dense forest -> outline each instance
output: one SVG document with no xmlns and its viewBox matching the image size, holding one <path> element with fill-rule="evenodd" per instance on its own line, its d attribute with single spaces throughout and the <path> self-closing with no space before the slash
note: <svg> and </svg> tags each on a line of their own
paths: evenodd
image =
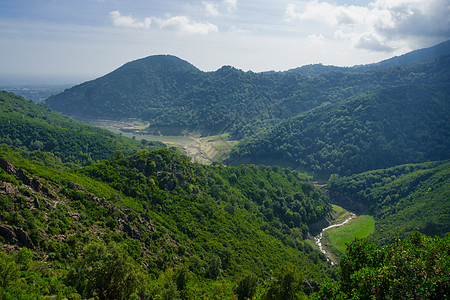
<svg viewBox="0 0 450 300">
<path fill-rule="evenodd" d="M 137 141 L 123 137 L 106 130 L 86 125 L 86 124 L 69 118 L 26 100 L 20 96 L 0 90 L 0 143 L 5 143 L 26 150 L 36 150 L 35 154 L 44 152 L 51 153 L 63 162 L 75 165 L 86 165 L 101 159 L 114 157 L 114 151 L 122 151 L 126 156 L 138 150 L 146 147 L 159 148 L 164 148 L 165 144 L 157 142 Z"/>
<path fill-rule="evenodd" d="M 448 149 L 450 148 L 450 85 L 407 85 L 365 94 L 346 101 L 317 108 L 294 118 L 288 119 L 267 130 L 262 130 L 252 137 L 245 139 L 233 150 L 230 161 L 234 162 L 267 163 L 282 161 L 286 164 L 312 173 L 315 178 L 325 180 L 332 174 L 349 175 L 369 170 L 389 167 L 401 164 L 423 162 L 433 160 L 442 160 L 450 158 Z"/>
<path fill-rule="evenodd" d="M 292 117 L 326 103 L 336 103 L 366 92 L 407 84 L 433 84 L 448 83 L 450 78 L 450 56 L 432 56 L 401 65 L 394 64 L 385 68 L 352 68 L 348 70 L 333 69 L 322 73 L 305 75 L 297 71 L 255 73 L 242 71 L 226 65 L 214 72 L 203 72 L 187 62 L 173 56 L 157 55 L 130 62 L 103 77 L 87 82 L 66 90 L 62 93 L 48 98 L 45 103 L 50 108 L 75 118 L 100 118 L 113 120 L 123 118 L 138 118 L 150 123 L 149 132 L 171 135 L 193 132 L 209 135 L 225 132 L 232 133 L 233 139 L 240 139 L 287 118 Z"/>
<path fill-rule="evenodd" d="M 350 208 L 354 211 L 368 212 L 376 219 L 376 226 L 375 231 L 371 239 L 382 244 L 393 241 L 397 237 L 403 238 L 405 234 L 417 229 L 431 236 L 438 235 L 442 236 L 450 230 L 450 164 L 447 160 L 443 162 L 433 162 L 418 164 L 409 164 L 381 170 L 371 171 L 346 177 L 340 177 L 335 174 L 330 178 L 329 189 L 331 201 L 344 207 Z"/>
<path fill-rule="evenodd" d="M 174 299 L 229 299 L 233 297 L 265 299 L 307 299 L 347 299 L 351 295 L 395 298 L 399 295 L 438 298 L 446 295 L 450 281 L 448 277 L 448 234 L 442 238 L 430 238 L 416 232 L 405 241 L 397 241 L 382 247 L 362 241 L 351 244 L 337 271 L 326 262 L 325 258 L 304 241 L 303 220 L 299 220 L 300 227 L 292 227 L 291 220 L 275 212 L 280 208 L 270 204 L 270 200 L 286 203 L 286 210 L 299 206 L 311 216 L 309 222 L 320 220 L 330 210 L 325 196 L 294 170 L 268 167 L 210 167 L 194 164 L 170 150 L 141 151 L 129 157 L 120 156 L 78 169 L 66 170 L 54 169 L 28 161 L 22 153 L 3 144 L 1 150 L 0 229 L 2 250 L 0 254 L 0 296 L 4 299 L 55 296 L 60 298 L 137 299 L 155 298 Z M 265 209 L 251 197 L 252 186 L 264 187 L 268 192 Z M 438 164 L 425 166 L 405 166 L 404 169 L 423 171 Z"/>
<path fill-rule="evenodd" d="M 104 77 L 76 86 L 48 99 L 44 105 L 38 105 L 12 93 L 0 92 L 0 299 L 287 299 L 447 299 L 450 295 L 449 220 L 450 210 L 450 105 L 449 41 L 438 46 L 417 51 L 376 64 L 346 68 L 318 65 L 311 65 L 283 72 L 247 73 L 227 65 L 214 72 L 204 72 L 173 56 L 153 56 L 128 63 Z M 227 132 L 231 138 L 241 141 L 233 149 L 229 161 L 204 165 L 193 162 L 178 149 L 160 142 L 138 141 L 81 123 L 52 110 L 82 118 L 126 119 L 135 117 L 151 124 L 144 132 L 168 134 L 194 133 L 206 135 Z M 351 238 L 335 266 L 312 235 L 329 225 L 357 227 L 363 216 L 371 220 L 372 227 L 363 240 Z"/>
<path fill-rule="evenodd" d="M 308 229 L 307 224 L 323 218 L 330 210 L 326 197 L 303 177 L 294 171 L 274 170 L 269 167 L 237 167 L 227 171 L 225 167 L 207 167 L 189 162 L 188 158 L 167 150 L 152 151 L 143 150 L 129 157 L 120 156 L 79 169 L 67 170 L 54 169 L 29 162 L 22 154 L 3 145 L 1 156 L 1 239 L 10 249 L 25 247 L 31 250 L 23 250 L 28 260 L 46 261 L 40 268 L 48 265 L 51 269 L 36 283 L 32 278 L 44 270 L 30 271 L 23 273 L 26 282 L 16 285 L 5 284 L 2 296 L 41 295 L 76 293 L 84 297 L 100 296 L 98 289 L 107 289 L 107 285 L 91 287 L 91 273 L 80 270 L 92 255 L 112 255 L 125 260 L 123 268 L 133 270 L 133 276 L 142 276 L 153 283 L 138 292 L 136 281 L 133 287 L 119 293 L 142 293 L 150 298 L 165 292 L 179 295 L 180 290 L 166 290 L 164 280 L 171 280 L 179 270 L 184 270 L 191 280 L 183 290 L 186 295 L 194 295 L 214 293 L 214 285 L 221 283 L 220 292 L 231 298 L 233 285 L 244 274 L 251 274 L 260 280 L 273 276 L 272 271 L 290 263 L 296 272 L 319 282 L 332 274 L 323 256 L 304 242 Z M 268 194 L 263 207 L 250 196 L 252 185 L 266 188 Z M 247 188 L 235 184 L 234 177 L 241 178 Z M 101 291 L 109 297 L 109 291 Z"/>
<path fill-rule="evenodd" d="M 358 240 L 349 245 L 347 256 L 341 260 L 338 273 L 339 281 L 325 284 L 318 293 L 313 295 L 312 299 L 332 299 L 336 300 L 353 299 L 447 299 L 450 295 L 449 260 L 450 246 L 450 234 L 442 238 L 436 237 L 432 238 L 414 231 L 406 240 L 397 240 L 391 244 L 383 247 L 364 240 Z"/>
<path fill-rule="evenodd" d="M 188 158 L 168 149 L 157 150 L 134 140 L 110 134 L 103 136 L 101 130 L 73 121 L 14 95 L 2 93 L 2 102 L 11 121 L 17 120 L 18 127 L 4 126 L 6 134 L 20 129 L 20 145 L 6 138 L 0 148 L 0 189 L 1 299 L 48 296 L 111 299 L 173 297 L 231 298 L 240 280 L 251 280 L 256 292 L 263 296 L 274 284 L 264 284 L 265 280 L 287 268 L 293 274 L 315 282 L 323 282 L 326 277 L 334 276 L 334 270 L 326 262 L 325 257 L 307 243 L 308 225 L 326 217 L 332 209 L 327 196 L 310 182 L 308 178 L 295 171 L 276 167 L 250 166 L 229 167 L 194 164 Z M 30 141 L 37 133 L 46 134 L 62 144 L 64 138 L 76 149 L 86 144 L 83 134 L 90 134 L 94 143 L 106 145 L 102 156 L 96 162 L 80 168 L 78 163 L 68 164 L 70 157 L 58 147 L 30 149 L 25 141 Z M 311 290 L 301 284 L 297 292 L 304 295 Z M 124 152 L 135 147 L 132 156 L 126 156 Z M 88 147 L 85 151 L 95 151 L 96 147 Z M 120 269 L 113 267 L 119 263 Z"/>
</svg>

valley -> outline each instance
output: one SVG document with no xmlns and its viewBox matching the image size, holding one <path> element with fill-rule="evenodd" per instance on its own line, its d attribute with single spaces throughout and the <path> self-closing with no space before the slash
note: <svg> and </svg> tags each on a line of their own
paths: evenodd
<svg viewBox="0 0 450 300">
<path fill-rule="evenodd" d="M 0 299 L 288 299 L 444 299 L 450 297 L 450 217 L 450 40 L 428 49 L 422 49 L 374 64 L 349 67 L 311 65 L 280 72 L 246 72 L 227 65 L 208 73 L 173 55 L 155 55 L 132 61 L 101 77 L 69 88 L 39 104 L 10 92 L 0 91 Z"/>
<path fill-rule="evenodd" d="M 349 218 L 344 221 L 344 222 L 331 225 L 323 229 L 319 235 L 320 236 L 315 237 L 315 241 L 317 246 L 318 246 L 320 251 L 327 256 L 327 259 L 329 262 L 330 260 L 333 265 L 335 264 L 335 260 L 331 259 L 331 257 L 328 251 L 324 250 L 323 244 L 322 243 L 323 237 L 323 233 L 328 230 L 338 227 L 344 226 L 345 225 L 352 220 L 355 216 L 353 213 Z"/>
<path fill-rule="evenodd" d="M 79 120 L 96 127 L 103 128 L 120 135 L 138 140 L 155 141 L 162 142 L 169 147 L 173 147 L 179 149 L 181 153 L 190 157 L 193 162 L 197 162 L 202 164 L 209 165 L 215 162 L 221 163 L 229 158 L 232 147 L 238 143 L 238 141 L 229 141 L 229 134 L 225 134 L 213 136 L 202 137 L 194 134 L 180 136 L 162 135 L 153 135 L 147 134 L 145 130 L 148 126 L 147 122 L 135 119 L 117 121 L 97 119 L 81 118 Z"/>
</svg>

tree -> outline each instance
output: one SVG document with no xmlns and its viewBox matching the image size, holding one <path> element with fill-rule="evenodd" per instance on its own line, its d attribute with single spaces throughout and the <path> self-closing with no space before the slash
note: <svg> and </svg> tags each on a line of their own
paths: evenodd
<svg viewBox="0 0 450 300">
<path fill-rule="evenodd" d="M 257 278 L 255 275 L 251 274 L 244 277 L 239 280 L 235 288 L 234 287 L 234 292 L 238 297 L 239 300 L 252 299 L 252 298 L 256 291 L 257 285 Z"/>
<path fill-rule="evenodd" d="M 217 279 L 217 278 L 220 274 L 220 270 L 222 266 L 221 260 L 220 257 L 217 256 L 213 256 L 210 260 L 208 265 L 208 269 L 206 275 L 207 278 L 213 279 Z"/>
<path fill-rule="evenodd" d="M 289 265 L 285 265 L 278 269 L 275 273 L 275 278 L 271 281 L 267 290 L 263 298 L 267 300 L 285 300 L 298 299 L 299 294 L 302 290 L 299 280 L 293 266 Z"/>
<path fill-rule="evenodd" d="M 450 295 L 450 263 L 450 233 L 443 238 L 431 238 L 416 231 L 405 240 L 399 240 L 383 247 L 374 244 L 363 240 L 358 240 L 348 245 L 346 256 L 340 262 L 338 283 L 329 283 L 323 286 L 320 292 L 314 295 L 313 299 L 435 299 L 447 299 Z"/>
<path fill-rule="evenodd" d="M 113 242 L 108 245 L 97 242 L 86 247 L 82 256 L 75 263 L 68 275 L 69 284 L 75 286 L 79 292 L 87 298 L 94 297 L 101 299 L 127 299 L 137 290 L 142 275 L 140 273 L 137 266 L 125 250 L 125 245 L 120 245 Z"/>
</svg>

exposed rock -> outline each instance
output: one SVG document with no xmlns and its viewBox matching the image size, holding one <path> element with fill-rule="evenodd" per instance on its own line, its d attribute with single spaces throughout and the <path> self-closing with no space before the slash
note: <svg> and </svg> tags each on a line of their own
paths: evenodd
<svg viewBox="0 0 450 300">
<path fill-rule="evenodd" d="M 34 198 L 34 201 L 33 199 L 32 204 L 34 207 L 35 208 L 39 210 L 41 209 L 40 203 L 38 199 L 36 198 Z"/>
<path fill-rule="evenodd" d="M 127 222 L 121 219 L 120 218 L 118 225 L 118 229 L 124 232 L 129 236 L 134 239 L 142 239 L 142 236 L 140 232 L 134 228 L 130 226 Z"/>
<path fill-rule="evenodd" d="M 82 218 L 81 218 L 80 214 L 76 213 L 71 213 L 70 215 L 74 220 L 78 222 L 81 221 Z"/>
<path fill-rule="evenodd" d="M 16 169 L 13 164 L 6 160 L 2 159 L 0 159 L 0 167 L 8 173 L 8 174 L 15 175 L 15 171 Z"/>
<path fill-rule="evenodd" d="M 26 175 L 22 170 L 17 168 L 10 162 L 4 159 L 0 159 L 0 167 L 5 170 L 8 174 L 13 175 L 16 179 L 20 180 L 23 184 L 31 187 L 34 191 L 42 194 L 47 197 L 52 199 L 56 199 L 56 196 L 50 192 L 50 191 L 47 187 L 43 186 L 41 182 L 36 178 L 31 178 Z M 32 196 L 28 193 L 27 197 Z"/>
<path fill-rule="evenodd" d="M 68 188 L 75 190 L 82 191 L 80 192 L 85 192 L 85 188 L 82 186 L 76 183 L 72 182 L 68 182 Z"/>
<path fill-rule="evenodd" d="M 7 225 L 1 224 L 0 225 L 0 236 L 2 236 L 8 244 L 13 244 L 17 245 L 21 247 L 27 247 L 31 249 L 34 249 L 35 247 L 30 237 L 29 236 L 23 229 Z"/>
<path fill-rule="evenodd" d="M 17 187 L 10 183 L 0 181 L 0 191 L 3 191 L 7 194 L 13 198 L 19 197 L 20 193 Z"/>
<path fill-rule="evenodd" d="M 111 214 L 119 210 L 119 208 L 115 205 L 109 203 L 104 199 L 106 198 L 99 198 L 94 195 L 90 194 L 86 194 L 86 197 L 88 200 L 98 202 L 100 205 L 108 210 L 109 214 Z"/>
<path fill-rule="evenodd" d="M 52 199 L 56 199 L 56 196 L 50 192 L 50 190 L 41 183 L 38 179 L 34 178 L 31 181 L 31 186 L 33 190 L 44 195 L 45 196 Z"/>
</svg>

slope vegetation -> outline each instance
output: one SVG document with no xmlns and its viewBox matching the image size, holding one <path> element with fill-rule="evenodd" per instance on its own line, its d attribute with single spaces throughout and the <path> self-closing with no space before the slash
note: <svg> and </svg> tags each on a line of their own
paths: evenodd
<svg viewBox="0 0 450 300">
<path fill-rule="evenodd" d="M 80 165 L 85 165 L 102 159 L 114 157 L 114 151 L 122 151 L 128 155 L 140 149 L 151 146 L 161 148 L 165 145 L 157 142 L 147 143 L 125 138 L 106 130 L 96 128 L 74 120 L 26 100 L 20 96 L 5 92 L 0 92 L 0 142 L 15 146 L 23 150 L 37 151 L 35 155 L 40 155 L 44 152 L 49 153 L 57 157 L 63 162 Z"/>
<path fill-rule="evenodd" d="M 400 65 L 389 68 L 349 72 L 338 69 L 322 74 L 304 75 L 294 71 L 257 73 L 241 71 L 229 66 L 225 66 L 214 72 L 202 72 L 187 62 L 175 57 L 159 55 L 145 58 L 130 62 L 103 77 L 76 86 L 46 100 L 46 105 L 54 110 L 76 118 L 108 118 L 113 120 L 123 118 L 137 118 L 151 123 L 147 131 L 169 135 L 178 135 L 182 133 L 199 132 L 205 135 L 211 135 L 224 132 L 231 132 L 234 139 L 250 135 L 259 129 L 275 124 L 288 117 L 294 116 L 326 103 L 336 103 L 365 92 L 406 84 L 435 84 L 448 82 L 450 78 L 450 58 L 445 56 L 437 57 L 428 62 Z"/>
<path fill-rule="evenodd" d="M 73 293 L 91 298 L 101 291 L 108 298 L 127 298 L 132 293 L 141 293 L 141 298 L 152 298 L 165 293 L 179 296 L 182 291 L 185 295 L 211 297 L 232 297 L 234 282 L 243 274 L 253 274 L 262 280 L 272 275 L 272 270 L 289 263 L 300 267 L 305 277 L 321 281 L 326 275 L 320 266 L 327 265 L 323 257 L 304 242 L 309 222 L 315 222 L 329 212 L 330 207 L 325 196 L 297 172 L 278 169 L 254 167 L 207 167 L 189 162 L 188 158 L 167 150 L 152 151 L 143 150 L 129 157 L 120 156 L 112 160 L 106 160 L 78 170 L 59 170 L 32 163 L 17 152 L 3 145 L 0 155 L 0 247 L 8 252 L 27 248 L 32 251 L 18 252 L 27 255 L 28 264 L 36 266 L 30 269 L 21 265 L 22 261 L 6 257 L 0 250 L 0 264 L 15 260 L 26 272 L 17 272 L 3 279 L 7 287 L 1 290 L 0 296 L 12 298 L 27 295 L 58 295 L 68 297 Z M 107 277 L 112 271 L 129 277 L 133 284 L 121 283 Z M 184 270 L 188 284 L 177 287 L 174 270 Z M 117 270 L 106 260 L 111 256 L 123 262 L 123 269 Z M 264 189 L 268 192 L 263 207 L 251 192 L 260 193 Z M 214 292 L 213 285 L 220 281 L 223 285 L 220 289 L 224 296 L 207 295 Z M 123 284 L 128 288 L 107 290 L 108 284 L 115 288 Z M 233 181 L 235 177 L 241 178 L 245 187 Z M 27 275 L 42 278 L 27 280 Z M 137 282 L 149 282 L 141 287 Z M 48 290 L 49 282 L 53 282 L 52 289 Z M 93 270 L 98 267 L 99 277 Z M 96 266 L 94 260 L 100 261 Z"/>
<path fill-rule="evenodd" d="M 331 200 L 336 203 L 354 211 L 366 211 L 376 219 L 375 233 L 372 237 L 376 242 L 383 243 L 391 242 L 397 237 L 402 237 L 407 233 L 417 228 L 429 235 L 443 235 L 450 231 L 450 162 L 437 162 L 399 166 L 392 168 L 373 171 L 341 178 L 334 176 L 330 179 L 329 188 Z"/>
<path fill-rule="evenodd" d="M 348 175 L 368 170 L 388 167 L 406 163 L 414 163 L 435 160 L 449 159 L 450 135 L 450 85 L 433 86 L 407 85 L 362 95 L 341 103 L 321 107 L 294 118 L 289 119 L 238 144 L 231 157 L 232 162 L 271 162 L 278 160 L 287 161 L 294 167 L 309 171 L 318 179 L 326 179 L 333 173 Z"/>
</svg>

